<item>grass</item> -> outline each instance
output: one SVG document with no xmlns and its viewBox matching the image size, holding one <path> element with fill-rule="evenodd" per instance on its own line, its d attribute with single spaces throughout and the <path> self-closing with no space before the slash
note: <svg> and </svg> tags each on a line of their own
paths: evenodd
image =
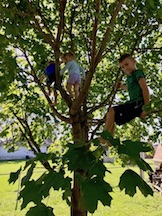
<svg viewBox="0 0 162 216">
<path fill-rule="evenodd" d="M 106 164 L 107 168 L 111 171 L 111 174 L 107 172 L 106 179 L 113 187 L 113 191 L 110 195 L 114 198 L 110 207 L 104 207 L 100 202 L 97 211 L 93 214 L 88 214 L 88 216 L 149 216 L 162 216 L 162 198 L 159 193 L 155 192 L 153 197 L 149 196 L 146 198 L 138 191 L 136 195 L 132 198 L 120 191 L 118 187 L 117 187 L 120 175 L 123 173 L 124 169 L 118 166 L 115 166 L 111 164 Z M 27 211 L 29 207 L 22 211 L 20 211 L 21 201 L 16 202 L 17 197 L 18 185 L 18 181 L 13 185 L 8 184 L 9 173 L 17 171 L 19 167 L 24 165 L 26 163 L 23 161 L 18 161 L 14 162 L 0 162 L 0 194 L 1 194 L 0 198 L 0 202 L 1 216 L 24 216 Z M 70 210 L 64 201 L 63 202 L 61 196 L 61 191 L 51 191 L 50 197 L 45 200 L 45 204 L 54 207 L 54 211 L 56 216 L 70 216 Z M 41 175 L 43 170 L 40 165 L 35 173 L 35 178 Z M 149 178 L 145 173 L 145 181 Z M 139 172 L 138 168 L 134 168 L 135 171 Z M 149 162 L 153 165 L 152 161 L 150 159 Z M 17 211 L 15 209 L 17 203 Z"/>
</svg>

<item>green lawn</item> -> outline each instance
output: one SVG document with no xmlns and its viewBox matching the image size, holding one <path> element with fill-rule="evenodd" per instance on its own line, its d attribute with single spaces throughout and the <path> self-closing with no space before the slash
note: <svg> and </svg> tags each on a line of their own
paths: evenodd
<svg viewBox="0 0 162 216">
<path fill-rule="evenodd" d="M 121 193 L 117 185 L 118 185 L 119 177 L 124 170 L 124 168 L 110 164 L 106 164 L 107 168 L 113 173 L 107 173 L 106 178 L 109 183 L 113 186 L 113 191 L 111 194 L 113 198 L 112 202 L 111 207 L 104 207 L 100 202 L 97 210 L 94 214 L 90 214 L 87 216 L 148 216 L 162 216 L 162 198 L 159 193 L 155 192 L 153 197 L 150 196 L 146 198 L 139 192 L 132 198 L 127 195 L 125 195 L 123 191 Z M 27 210 L 20 211 L 21 202 L 16 202 L 18 186 L 18 181 L 13 185 L 8 184 L 9 173 L 18 170 L 20 166 L 23 166 L 25 162 L 15 162 L 1 162 L 0 165 L 0 216 L 24 216 Z M 49 198 L 45 200 L 45 203 L 49 205 L 54 207 L 56 216 L 69 216 L 70 212 L 69 208 L 66 204 L 61 198 L 61 192 L 55 192 L 51 191 L 51 194 Z M 43 170 L 40 165 L 35 173 L 35 176 L 40 176 Z M 147 181 L 148 177 L 145 173 L 145 178 Z M 139 174 L 139 171 L 136 167 L 135 169 Z M 17 211 L 15 209 L 17 203 Z"/>
</svg>

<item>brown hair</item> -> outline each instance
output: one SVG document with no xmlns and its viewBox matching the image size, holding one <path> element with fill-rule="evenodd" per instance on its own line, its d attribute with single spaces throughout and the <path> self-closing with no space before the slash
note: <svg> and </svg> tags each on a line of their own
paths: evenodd
<svg viewBox="0 0 162 216">
<path fill-rule="evenodd" d="M 119 59 L 118 60 L 120 64 L 124 59 L 129 58 L 133 59 L 131 55 L 132 54 L 126 53 L 122 55 L 121 55 Z"/>
<path fill-rule="evenodd" d="M 75 58 L 75 54 L 71 51 L 68 52 L 63 55 L 63 58 L 67 56 L 74 58 Z"/>
</svg>

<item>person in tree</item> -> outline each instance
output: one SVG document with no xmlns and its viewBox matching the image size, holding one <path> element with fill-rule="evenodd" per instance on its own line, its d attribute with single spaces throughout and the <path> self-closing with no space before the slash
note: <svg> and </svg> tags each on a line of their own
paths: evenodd
<svg viewBox="0 0 162 216">
<path fill-rule="evenodd" d="M 54 98 L 54 102 L 52 104 L 54 107 L 57 103 L 57 99 L 58 95 L 57 89 L 58 90 L 56 83 L 56 74 L 55 63 L 53 61 L 49 61 L 49 62 L 46 68 L 45 67 L 45 71 L 44 73 L 40 79 L 41 83 L 46 77 L 46 81 L 47 91 L 48 89 L 47 95 L 50 96 L 51 94 L 51 86 L 53 82 L 54 84 L 53 88 Z"/>
<path fill-rule="evenodd" d="M 147 114 L 143 109 L 143 105 L 147 105 L 149 103 L 150 97 L 149 91 L 148 88 L 143 71 L 139 69 L 136 68 L 136 60 L 129 54 L 125 54 L 121 56 L 119 60 L 119 64 L 122 70 L 127 76 L 126 85 L 125 85 L 121 82 L 117 84 L 117 88 L 123 89 L 124 90 L 128 90 L 130 100 L 126 103 L 111 107 L 108 111 L 106 116 L 105 129 L 105 130 L 110 132 L 113 136 L 114 135 L 115 123 L 118 125 L 122 125 L 130 121 L 136 117 L 145 118 Z M 106 144 L 111 146 L 111 144 L 105 140 L 101 138 L 101 143 L 106 143 Z"/>
<path fill-rule="evenodd" d="M 79 66 L 75 60 L 75 56 L 73 52 L 68 52 L 63 55 L 62 60 L 65 64 L 65 67 L 60 70 L 60 75 L 62 76 L 65 71 L 68 70 L 68 73 L 69 77 L 67 81 L 66 88 L 68 92 L 69 93 L 71 98 L 75 98 L 76 99 L 79 95 L 79 90 L 81 82 L 81 80 L 80 71 L 82 74 L 82 79 L 85 79 L 85 72 L 83 68 Z"/>
</svg>

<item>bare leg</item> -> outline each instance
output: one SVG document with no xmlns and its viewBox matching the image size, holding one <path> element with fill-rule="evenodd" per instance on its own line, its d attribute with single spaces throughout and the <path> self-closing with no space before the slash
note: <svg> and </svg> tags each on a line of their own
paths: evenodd
<svg viewBox="0 0 162 216">
<path fill-rule="evenodd" d="M 52 106 L 55 106 L 57 103 L 57 98 L 58 94 L 56 89 L 54 89 L 54 103 L 53 101 Z"/>
<path fill-rule="evenodd" d="M 50 85 L 49 84 L 45 85 L 47 86 L 48 91 L 47 95 L 50 96 L 51 92 Z"/>
<path fill-rule="evenodd" d="M 73 84 L 69 83 L 67 83 L 66 88 L 68 92 L 69 93 L 71 98 L 73 98 L 74 95 L 73 94 L 72 90 Z"/>
<path fill-rule="evenodd" d="M 79 83 L 75 83 L 74 85 L 74 89 L 75 97 L 76 99 L 79 95 L 79 85 L 80 87 Z"/>
<path fill-rule="evenodd" d="M 112 136 L 114 135 L 115 123 L 114 124 L 115 118 L 115 112 L 113 108 L 110 108 L 110 109 L 107 114 L 106 117 L 105 130 L 110 132 Z M 105 144 L 109 146 L 112 146 L 110 142 L 106 140 L 104 140 L 101 136 L 99 139 L 101 143 Z"/>
<path fill-rule="evenodd" d="M 113 137 L 114 133 L 115 123 L 114 124 L 115 118 L 115 112 L 113 108 L 110 108 L 110 109 L 107 114 L 106 117 L 105 130 L 109 131 L 112 135 Z"/>
<path fill-rule="evenodd" d="M 54 89 L 54 94 L 55 102 L 57 105 L 57 100 L 58 94 L 56 89 Z"/>
</svg>

